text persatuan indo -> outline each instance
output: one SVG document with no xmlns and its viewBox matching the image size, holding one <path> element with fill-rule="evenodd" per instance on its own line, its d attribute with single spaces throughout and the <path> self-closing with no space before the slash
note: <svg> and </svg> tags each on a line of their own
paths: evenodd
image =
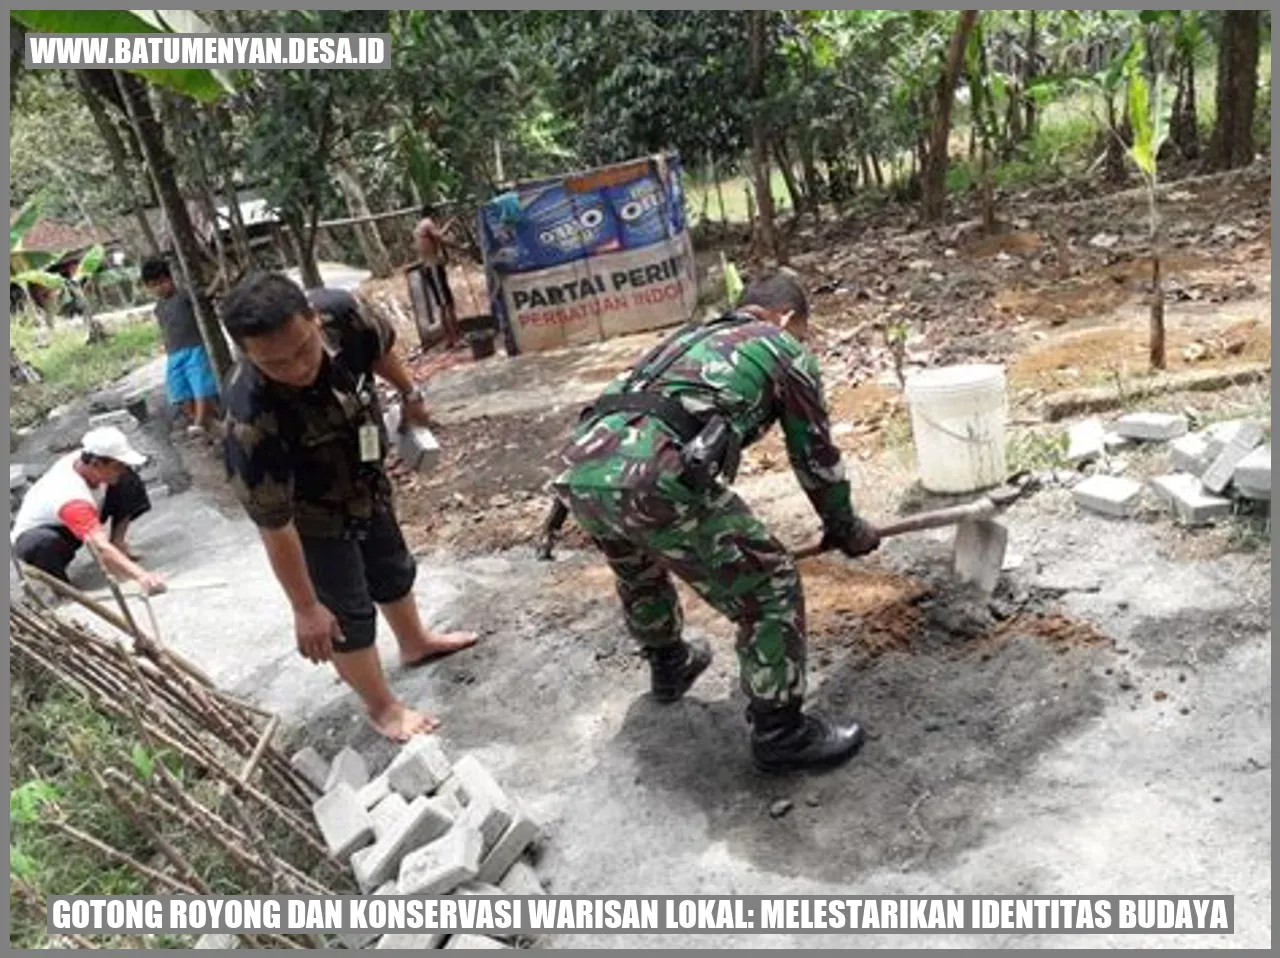
<svg viewBox="0 0 1280 958">
<path fill-rule="evenodd" d="M 639 306 L 646 306 L 669 300 L 678 300 L 684 295 L 685 255 L 675 255 L 658 262 L 632 268 L 578 277 L 568 281 L 511 290 L 511 302 L 520 325 L 566 325 L 585 318 L 609 312 L 620 312 Z"/>
<path fill-rule="evenodd" d="M 1232 896 L 1163 898 L 1110 896 L 1099 898 L 803 898 L 555 897 L 473 896 L 430 898 L 387 896 L 319 898 L 128 898 L 52 898 L 48 912 L 50 932 L 297 932 L 404 931 L 506 933 L 621 931 L 751 932 L 770 931 L 823 932 L 970 932 L 1031 931 L 1047 933 L 1172 932 L 1231 933 L 1235 928 Z"/>
</svg>

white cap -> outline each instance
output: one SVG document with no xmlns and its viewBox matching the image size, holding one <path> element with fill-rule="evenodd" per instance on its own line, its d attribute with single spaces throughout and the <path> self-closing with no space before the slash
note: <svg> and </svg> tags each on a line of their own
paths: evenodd
<svg viewBox="0 0 1280 958">
<path fill-rule="evenodd" d="M 146 457 L 132 447 L 123 433 L 117 428 L 110 425 L 89 430 L 82 439 L 81 450 L 90 454 L 122 462 L 130 466 L 141 466 L 147 461 Z"/>
</svg>

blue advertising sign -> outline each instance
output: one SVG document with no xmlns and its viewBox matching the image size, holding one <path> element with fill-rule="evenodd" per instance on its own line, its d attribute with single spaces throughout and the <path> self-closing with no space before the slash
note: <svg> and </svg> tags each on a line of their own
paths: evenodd
<svg viewBox="0 0 1280 958">
<path fill-rule="evenodd" d="M 683 196 L 679 183 L 679 160 L 673 154 L 663 163 L 645 161 L 526 184 L 492 199 L 480 211 L 481 232 L 487 260 L 498 273 L 509 274 L 549 268 L 593 256 L 640 248 L 668 238 L 685 230 Z"/>
</svg>

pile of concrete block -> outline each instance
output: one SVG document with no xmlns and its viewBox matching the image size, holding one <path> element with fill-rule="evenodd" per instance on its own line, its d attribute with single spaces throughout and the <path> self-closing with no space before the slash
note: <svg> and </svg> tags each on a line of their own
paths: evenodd
<svg viewBox="0 0 1280 958">
<path fill-rule="evenodd" d="M 472 754 L 451 762 L 436 737 L 423 735 L 410 739 L 381 773 L 373 777 L 362 755 L 346 747 L 328 763 L 311 747 L 293 755 L 292 766 L 318 793 L 312 812 L 331 856 L 351 866 L 358 885 L 365 894 L 429 896 L 450 895 L 543 895 L 546 891 L 526 855 L 541 841 L 541 830 Z M 512 947 L 507 942 L 471 935 L 410 934 L 343 936 L 347 947 L 407 948 Z"/>
<path fill-rule="evenodd" d="M 1127 518 L 1141 509 L 1148 493 L 1182 525 L 1203 525 L 1231 515 L 1235 508 L 1233 498 L 1270 502 L 1270 445 L 1263 446 L 1264 428 L 1251 420 L 1222 421 L 1196 433 L 1189 433 L 1184 415 L 1146 412 L 1123 416 L 1108 431 L 1096 418 L 1071 428 L 1069 456 L 1077 465 L 1103 458 L 1123 442 L 1169 442 L 1172 471 L 1144 483 L 1116 474 L 1096 473 L 1073 487 L 1072 496 L 1080 508 L 1112 517 Z"/>
</svg>

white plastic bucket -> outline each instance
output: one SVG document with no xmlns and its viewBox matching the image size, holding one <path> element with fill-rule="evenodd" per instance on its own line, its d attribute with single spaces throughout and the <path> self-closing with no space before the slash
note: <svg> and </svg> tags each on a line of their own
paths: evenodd
<svg viewBox="0 0 1280 958">
<path fill-rule="evenodd" d="M 906 393 L 911 414 L 912 430 L 920 481 L 926 490 L 941 493 L 966 493 L 998 485 L 1006 479 L 1005 441 L 1006 403 L 1006 382 L 1004 370 L 1001 366 L 973 364 L 924 370 L 906 381 Z"/>
</svg>

